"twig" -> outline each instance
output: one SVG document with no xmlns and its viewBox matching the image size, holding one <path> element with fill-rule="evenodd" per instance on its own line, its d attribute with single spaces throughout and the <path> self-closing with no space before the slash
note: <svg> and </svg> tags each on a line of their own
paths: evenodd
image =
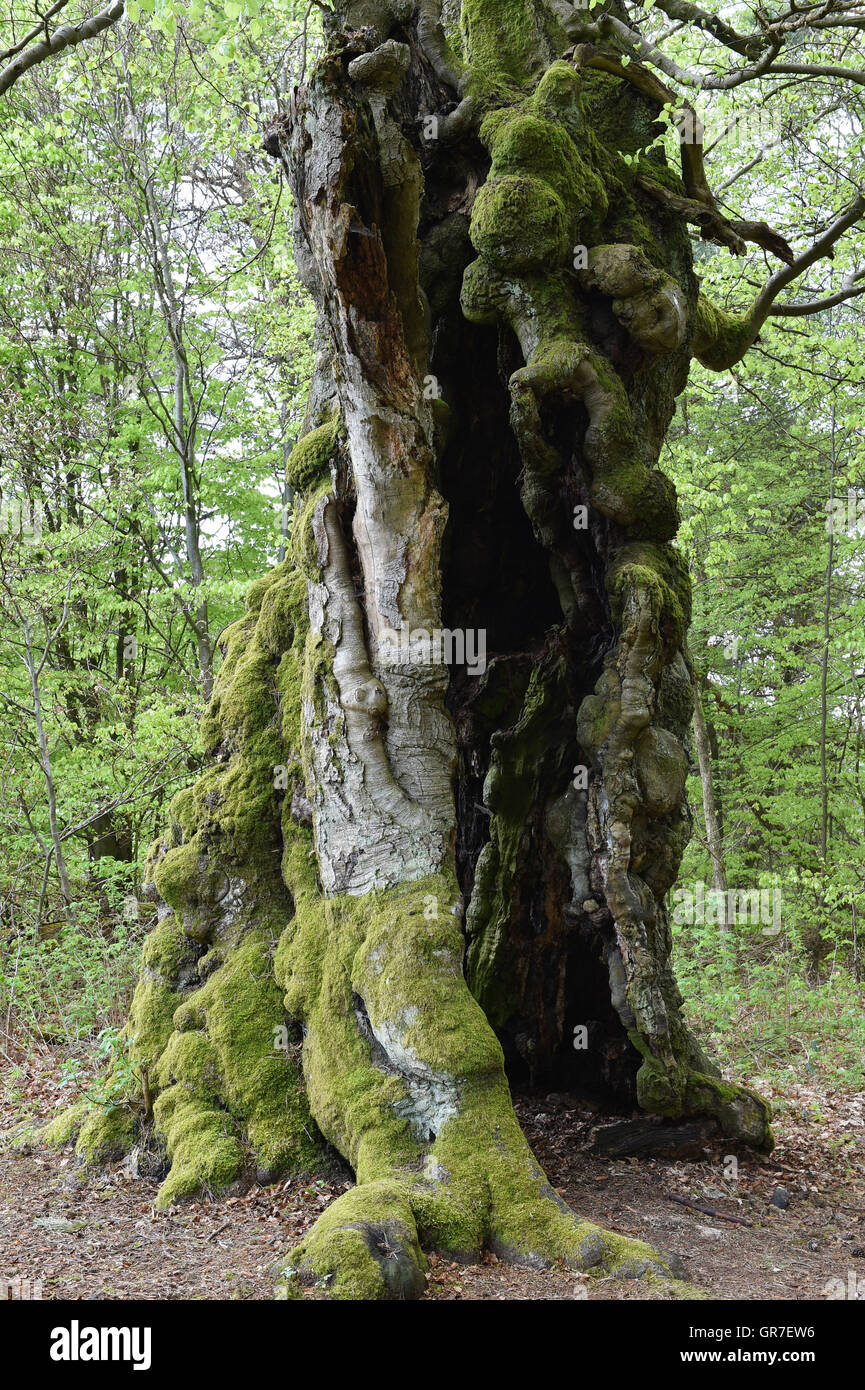
<svg viewBox="0 0 865 1390">
<path fill-rule="evenodd" d="M 668 1199 L 712 1217 L 748 1227 L 752 1227 L 753 1223 L 747 1219 L 734 1215 L 730 1215 L 681 1195 L 673 1193 L 664 1193 Z"/>
</svg>

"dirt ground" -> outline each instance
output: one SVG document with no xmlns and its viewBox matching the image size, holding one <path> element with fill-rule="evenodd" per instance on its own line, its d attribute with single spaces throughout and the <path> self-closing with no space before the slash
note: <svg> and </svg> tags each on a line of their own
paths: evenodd
<svg viewBox="0 0 865 1390">
<path fill-rule="evenodd" d="M 616 1120 L 566 1096 L 524 1097 L 517 1102 L 521 1123 L 552 1184 L 579 1214 L 613 1230 L 641 1238 L 679 1257 L 690 1281 L 719 1299 L 824 1300 L 853 1278 L 865 1293 L 865 1093 L 832 1095 L 799 1086 L 775 1101 L 777 1149 L 766 1159 L 740 1151 L 735 1181 L 723 1145 L 690 1160 L 611 1159 L 589 1151 L 599 1127 Z M 73 1172 L 72 1151 L 58 1153 L 5 1145 L 0 1148 L 0 1279 L 41 1281 L 43 1299 L 258 1299 L 271 1297 L 270 1264 L 295 1244 L 327 1204 L 347 1186 L 343 1182 L 291 1180 L 236 1196 L 193 1202 L 162 1212 L 154 1210 L 157 1183 L 136 1176 L 127 1161 L 81 1185 Z M 430 1262 L 426 1300 L 615 1300 L 665 1297 L 640 1281 L 592 1280 L 557 1269 L 541 1272 L 503 1264 L 491 1255 L 478 1265 L 460 1266 L 434 1257 Z M 57 1098 L 50 1062 L 43 1059 L 17 1085 L 31 1119 L 49 1114 Z M 712 1215 L 671 1199 L 669 1193 L 711 1209 Z M 3 1130 L 21 1119 L 6 1111 Z"/>
</svg>

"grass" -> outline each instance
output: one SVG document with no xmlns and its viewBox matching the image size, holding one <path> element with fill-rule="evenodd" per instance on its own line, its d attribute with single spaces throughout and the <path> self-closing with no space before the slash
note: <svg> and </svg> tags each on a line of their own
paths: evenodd
<svg viewBox="0 0 865 1390">
<path fill-rule="evenodd" d="M 7 1065 L 12 1065 L 33 1049 L 59 1045 L 71 1049 L 107 1029 L 118 1028 L 124 1020 L 136 978 L 143 933 L 138 923 L 117 920 L 110 923 L 66 925 L 59 935 L 45 941 L 30 928 L 0 942 L 0 1054 Z"/>
<path fill-rule="evenodd" d="M 709 929 L 675 928 L 675 969 L 686 1003 L 686 1016 L 697 1035 L 709 1045 L 716 1059 L 736 1079 L 745 1080 L 758 1074 L 776 1085 L 812 1081 L 834 1090 L 865 1090 L 865 985 L 856 982 L 846 967 L 830 961 L 819 980 L 809 979 L 804 954 L 791 939 L 776 943 L 740 941 L 735 962 L 726 959 L 717 939 Z"/>
</svg>

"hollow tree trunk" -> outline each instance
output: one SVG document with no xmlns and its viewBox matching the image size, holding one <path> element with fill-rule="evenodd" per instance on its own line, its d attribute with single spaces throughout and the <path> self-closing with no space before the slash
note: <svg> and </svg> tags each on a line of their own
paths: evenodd
<svg viewBox="0 0 865 1390">
<path fill-rule="evenodd" d="M 198 784 L 175 799 L 170 830 L 152 853 L 151 878 L 164 907 L 148 943 L 129 1028 L 172 1164 L 160 1199 L 309 1162 L 315 1127 L 352 1164 L 358 1184 L 326 1212 L 285 1266 L 345 1297 L 413 1296 L 423 1287 L 423 1248 L 469 1257 L 485 1246 L 518 1260 L 665 1272 L 660 1256 L 579 1222 L 550 1189 L 515 1120 L 507 1080 L 586 1090 L 669 1119 L 708 1115 L 733 1141 L 770 1145 L 768 1107 L 748 1090 L 724 1084 L 683 1023 L 664 904 L 689 833 L 683 741 L 693 706 L 682 648 L 690 608 L 687 569 L 671 544 L 678 524 L 674 490 L 655 464 L 687 372 L 698 296 L 686 232 L 675 215 L 641 193 L 623 157 L 650 143 L 657 105 L 608 74 L 559 59 L 568 42 L 542 0 L 463 0 L 461 58 L 444 36 L 435 3 L 349 4 L 312 79 L 268 133 L 268 148 L 284 162 L 295 197 L 298 265 L 318 308 L 317 363 L 306 434 L 288 463 L 297 505 L 289 559 L 251 587 L 245 618 L 230 630 L 204 733 L 216 761 Z M 485 633 L 486 661 L 452 666 L 432 659 L 440 631 Z M 90 1160 L 129 1140 L 98 1116 L 85 1118 L 78 1151 Z M 653 178 L 677 182 L 655 151 Z M 298 1045 L 273 1052 L 280 1025 Z"/>
</svg>

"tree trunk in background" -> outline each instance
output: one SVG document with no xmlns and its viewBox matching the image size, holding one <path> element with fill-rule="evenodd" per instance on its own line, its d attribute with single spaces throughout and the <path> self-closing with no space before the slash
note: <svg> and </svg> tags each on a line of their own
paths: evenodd
<svg viewBox="0 0 865 1390">
<path fill-rule="evenodd" d="M 731 1141 L 770 1146 L 769 1109 L 755 1094 L 723 1082 L 683 1023 L 665 902 L 691 828 L 684 794 L 693 691 L 682 651 L 691 603 L 687 571 L 672 543 L 679 522 L 674 489 L 655 464 L 688 370 L 698 291 L 687 233 L 678 217 L 641 191 L 622 156 L 650 144 L 658 105 L 615 77 L 581 63 L 542 0 L 463 0 L 464 64 L 427 2 L 344 5 L 324 60 L 269 132 L 268 148 L 283 160 L 295 198 L 298 266 L 318 309 L 317 358 L 307 433 L 288 462 L 296 509 L 289 559 L 251 587 L 245 618 L 230 628 L 203 735 L 216 760 L 198 784 L 174 800 L 171 827 L 152 853 L 150 872 L 162 917 L 148 940 L 129 1027 L 172 1164 L 159 1200 L 312 1162 L 315 1127 L 352 1165 L 358 1185 L 325 1212 L 289 1265 L 341 1297 L 413 1297 L 423 1288 L 423 1248 L 467 1258 L 485 1246 L 519 1261 L 669 1272 L 656 1253 L 578 1222 L 547 1184 L 514 1118 L 508 1082 L 572 1089 L 667 1119 L 709 1115 Z M 442 661 L 438 633 L 484 634 L 485 660 Z M 77 1143 L 88 1161 L 129 1139 L 90 1115 Z M 674 178 L 655 149 L 658 180 Z"/>
<path fill-rule="evenodd" d="M 709 852 L 712 865 L 713 887 L 727 894 L 727 878 L 720 826 L 716 812 L 711 750 L 703 709 L 699 685 L 695 682 L 694 699 L 693 728 L 701 782 L 701 789 Z"/>
<path fill-rule="evenodd" d="M 693 729 L 701 782 L 701 789 L 708 848 L 712 865 L 712 881 L 714 889 L 723 893 L 725 903 L 728 886 L 721 829 L 716 811 L 711 748 L 703 708 L 699 681 L 695 679 L 694 694 Z M 726 917 L 720 927 L 722 937 L 730 937 Z"/>
</svg>

